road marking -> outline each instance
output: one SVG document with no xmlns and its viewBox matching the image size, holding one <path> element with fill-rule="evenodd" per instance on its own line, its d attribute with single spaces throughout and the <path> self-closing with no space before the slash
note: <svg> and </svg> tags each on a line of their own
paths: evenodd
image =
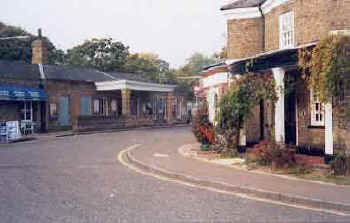
<svg viewBox="0 0 350 223">
<path fill-rule="evenodd" d="M 156 153 L 152 155 L 155 157 L 166 158 L 170 156 L 166 154 L 162 154 Z"/>
<path fill-rule="evenodd" d="M 155 174 L 150 172 L 146 172 L 130 164 L 123 160 L 123 156 L 128 152 L 141 146 L 141 144 L 135 144 L 119 152 L 118 157 L 118 161 L 123 165 L 129 168 L 142 175 L 151 176 L 160 180 L 171 182 L 187 186 L 194 188 L 198 188 L 203 189 L 214 192 L 235 196 L 240 198 L 272 204 L 277 205 L 290 207 L 300 209 L 330 214 L 342 216 L 350 216 L 350 215 L 339 211 L 323 209 L 319 208 L 314 208 L 300 205 L 292 204 L 276 201 L 250 196 L 242 193 L 236 193 L 218 189 L 211 187 L 198 185 L 175 179 Z"/>
</svg>

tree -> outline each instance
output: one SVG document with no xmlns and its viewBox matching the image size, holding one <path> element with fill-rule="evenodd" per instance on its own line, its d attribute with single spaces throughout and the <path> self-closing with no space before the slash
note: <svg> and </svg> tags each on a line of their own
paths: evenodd
<svg viewBox="0 0 350 223">
<path fill-rule="evenodd" d="M 0 40 L 0 59 L 18 61 L 22 61 L 27 63 L 31 63 L 32 57 L 32 42 L 37 39 L 37 36 L 33 35 L 30 33 L 19 27 L 7 25 L 0 22 L 0 38 L 7 37 L 28 36 L 28 38 L 18 39 L 15 38 L 13 39 Z M 63 58 L 64 52 L 61 50 L 56 49 L 52 42 L 46 37 L 43 37 L 47 44 L 49 56 L 48 60 L 49 64 L 58 64 L 63 62 Z"/>
<path fill-rule="evenodd" d="M 142 74 L 146 76 L 150 79 L 156 82 L 161 83 L 174 83 L 174 79 L 173 76 L 174 70 L 170 70 L 170 64 L 164 60 L 160 59 L 159 55 L 152 53 L 137 53 L 129 56 L 127 62 L 124 67 L 124 71 L 129 72 Z"/>
<path fill-rule="evenodd" d="M 187 61 L 187 62 L 184 66 L 179 69 L 178 72 L 177 72 L 179 76 L 190 76 L 199 75 L 205 67 L 215 64 L 219 62 L 219 59 L 214 56 L 216 55 L 208 56 L 204 55 L 200 53 L 195 53 L 185 61 Z"/>
<path fill-rule="evenodd" d="M 118 41 L 116 42 L 109 38 L 98 39 L 94 38 L 86 41 L 82 44 L 68 50 L 67 53 L 66 62 L 71 65 L 77 66 L 92 67 L 102 71 L 118 71 L 122 70 L 127 61 L 129 53 L 129 47 Z"/>
</svg>

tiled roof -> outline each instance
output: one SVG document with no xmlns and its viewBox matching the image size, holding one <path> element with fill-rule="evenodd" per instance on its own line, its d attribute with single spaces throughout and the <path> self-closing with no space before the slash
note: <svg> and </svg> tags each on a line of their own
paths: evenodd
<svg viewBox="0 0 350 223">
<path fill-rule="evenodd" d="M 46 79 L 51 80 L 63 80 L 78 81 L 95 82 L 108 81 L 113 80 L 112 78 L 107 75 L 103 73 L 93 69 L 74 67 L 67 66 L 49 65 L 43 65 L 44 72 Z"/>
<path fill-rule="evenodd" d="M 45 75 L 45 79 L 52 80 L 80 81 L 93 82 L 98 82 L 118 80 L 132 80 L 142 82 L 153 82 L 147 78 L 143 74 L 125 73 L 116 72 L 106 73 L 94 69 L 75 67 L 66 66 L 50 65 L 43 65 L 43 70 Z M 34 64 L 28 64 L 20 62 L 12 61 L 0 60 L 0 79 L 36 80 L 39 80 L 41 75 L 40 74 L 39 66 Z"/>
<path fill-rule="evenodd" d="M 2 60 L 0 60 L 0 79 L 10 79 L 31 80 L 39 80 L 40 78 L 40 73 L 38 67 L 38 65 L 27 64 L 23 62 L 17 62 Z"/>
<path fill-rule="evenodd" d="M 239 8 L 243 8 L 256 7 L 260 5 L 267 0 L 234 0 L 236 1 L 232 1 L 232 2 L 221 7 L 221 10 L 227 10 Z"/>
</svg>

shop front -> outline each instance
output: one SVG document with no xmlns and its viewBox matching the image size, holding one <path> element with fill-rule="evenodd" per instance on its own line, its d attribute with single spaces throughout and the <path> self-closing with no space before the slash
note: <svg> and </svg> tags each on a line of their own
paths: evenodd
<svg viewBox="0 0 350 223">
<path fill-rule="evenodd" d="M 45 113 L 45 102 L 47 101 L 48 97 L 47 93 L 41 88 L 28 87 L 8 86 L 0 85 L 0 127 L 1 141 L 9 141 L 14 140 L 20 138 L 24 135 L 28 135 L 45 130 Z"/>
</svg>

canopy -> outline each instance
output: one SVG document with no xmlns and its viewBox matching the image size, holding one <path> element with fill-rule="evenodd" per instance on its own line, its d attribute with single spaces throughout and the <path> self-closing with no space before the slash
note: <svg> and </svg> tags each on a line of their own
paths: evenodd
<svg viewBox="0 0 350 223">
<path fill-rule="evenodd" d="M 0 100 L 17 101 L 47 101 L 48 97 L 48 95 L 44 90 L 40 88 L 26 87 L 20 87 L 14 86 L 0 85 Z"/>
</svg>

